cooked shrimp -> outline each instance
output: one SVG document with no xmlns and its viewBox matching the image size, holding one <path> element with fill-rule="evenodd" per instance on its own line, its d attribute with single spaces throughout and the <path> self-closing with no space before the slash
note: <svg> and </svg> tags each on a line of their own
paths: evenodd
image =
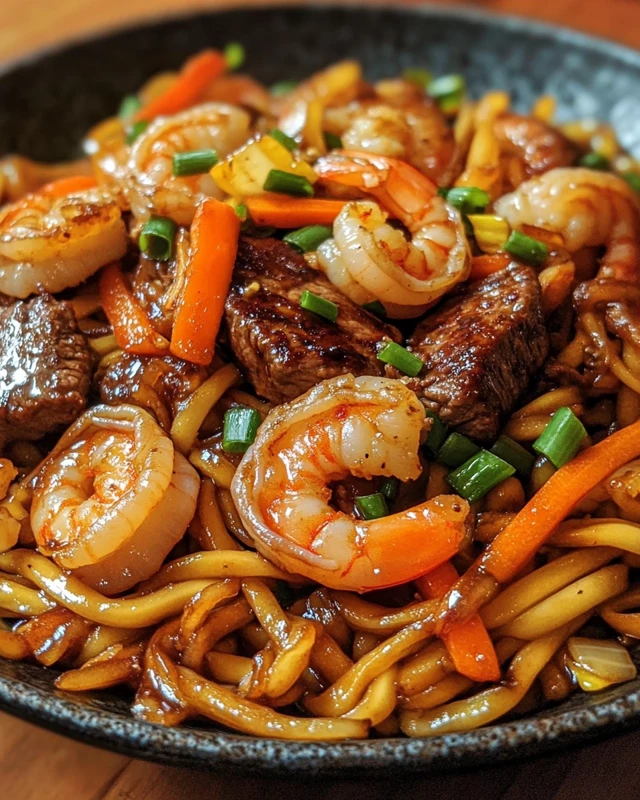
<svg viewBox="0 0 640 800">
<path fill-rule="evenodd" d="M 638 282 L 640 261 L 640 204 L 634 191 L 622 178 L 610 173 L 580 168 L 557 168 L 523 183 L 516 191 L 501 198 L 495 203 L 495 212 L 506 219 L 512 227 L 517 228 L 523 225 L 533 225 L 562 235 L 566 249 L 572 254 L 584 247 L 605 246 L 598 277 Z"/>
<path fill-rule="evenodd" d="M 256 439 L 243 458 L 232 482 L 232 493 L 241 519 L 259 551 L 281 567 L 327 586 L 361 592 L 403 583 L 427 572 L 454 554 L 462 540 L 469 504 L 455 496 L 441 496 L 406 511 L 372 521 L 357 520 L 330 506 L 331 490 L 328 484 L 348 477 L 396 476 L 402 481 L 414 480 L 421 473 L 418 452 L 425 421 L 424 409 L 414 393 L 397 380 L 347 375 L 324 381 L 293 402 L 274 409 L 261 426 Z"/>
<path fill-rule="evenodd" d="M 410 242 L 402 232 L 386 224 L 387 215 L 377 204 L 370 202 L 347 203 L 336 219 L 333 228 L 334 237 L 321 245 L 318 251 L 319 266 L 336 285 L 356 303 L 380 300 L 391 317 L 399 318 L 419 316 L 438 298 L 468 276 L 470 261 L 469 248 L 460 214 L 439 196 L 434 183 L 408 164 L 394 159 L 358 152 L 343 151 L 320 160 L 314 168 L 325 181 L 356 187 L 378 199 L 383 207 L 402 221 L 412 236 Z"/>
<path fill-rule="evenodd" d="M 177 177 L 173 175 L 173 156 L 177 153 L 194 150 L 213 149 L 222 158 L 246 141 L 249 135 L 250 116 L 243 109 L 221 103 L 206 103 L 172 116 L 157 119 L 134 141 L 128 163 L 128 175 L 125 191 L 135 216 L 142 221 L 152 214 L 169 217 L 181 225 L 190 225 L 199 202 L 206 197 L 222 197 L 220 191 L 208 173 L 193 176 Z"/>
<path fill-rule="evenodd" d="M 195 512 L 199 483 L 197 473 L 181 455 L 175 452 L 172 442 L 147 412 L 135 406 L 123 404 L 117 407 L 98 405 L 85 413 L 63 436 L 36 474 L 31 512 L 31 525 L 38 549 L 62 567 L 71 570 L 89 585 L 111 594 L 122 592 L 155 573 L 171 549 L 182 537 Z"/>
<path fill-rule="evenodd" d="M 106 264 L 122 257 L 127 252 L 127 234 L 120 210 L 110 194 L 100 189 L 91 189 L 71 196 L 59 197 L 41 194 L 33 194 L 16 203 L 0 208 L 0 292 L 19 298 L 44 291 L 56 293 L 79 284 Z"/>
</svg>

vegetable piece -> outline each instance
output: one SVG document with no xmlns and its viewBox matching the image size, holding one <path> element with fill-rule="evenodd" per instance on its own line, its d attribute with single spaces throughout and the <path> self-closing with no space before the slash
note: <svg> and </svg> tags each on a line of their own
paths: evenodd
<svg viewBox="0 0 640 800">
<path fill-rule="evenodd" d="M 451 432 L 437 453 L 437 461 L 451 468 L 457 468 L 474 456 L 481 449 L 469 439 L 463 435 L 456 432 Z"/>
<path fill-rule="evenodd" d="M 276 128 L 270 131 L 269 135 L 278 142 L 292 152 L 296 150 L 298 146 L 295 140 L 284 133 L 280 130 Z"/>
<path fill-rule="evenodd" d="M 459 186 L 451 189 L 447 192 L 446 201 L 465 214 L 481 211 L 491 202 L 491 198 L 487 192 L 477 187 Z M 503 239 L 501 243 L 505 243 Z"/>
<path fill-rule="evenodd" d="M 316 251 L 321 243 L 328 239 L 333 235 L 331 227 L 324 225 L 309 225 L 288 233 L 282 239 L 299 252 L 304 253 Z"/>
<path fill-rule="evenodd" d="M 292 92 L 298 85 L 296 81 L 288 80 L 284 80 L 276 83 L 271 86 L 269 90 L 272 95 L 276 97 L 282 97 Z"/>
<path fill-rule="evenodd" d="M 607 158 L 598 152 L 592 151 L 580 157 L 577 163 L 580 166 L 595 170 L 599 170 L 606 171 L 610 169 L 610 164 Z"/>
<path fill-rule="evenodd" d="M 184 286 L 175 316 L 171 342 L 171 354 L 197 364 L 206 365 L 212 362 L 214 347 L 224 310 L 224 304 L 229 288 L 237 250 L 240 227 L 240 221 L 232 206 L 211 198 L 206 200 L 198 207 L 191 228 L 191 245 Z"/>
<path fill-rule="evenodd" d="M 365 304 L 361 307 L 370 313 L 383 318 L 387 317 L 387 313 L 385 307 L 379 300 L 375 300 Z"/>
<path fill-rule="evenodd" d="M 385 497 L 380 493 L 368 495 L 355 498 L 355 504 L 358 511 L 365 520 L 372 520 L 387 516 L 389 512 Z"/>
<path fill-rule="evenodd" d="M 431 73 L 427 69 L 416 67 L 418 68 L 408 68 L 403 71 L 402 76 L 404 80 L 414 83 L 426 90 L 433 81 Z"/>
<path fill-rule="evenodd" d="M 331 132 L 325 131 L 323 135 L 324 135 L 324 139 L 327 150 L 338 149 L 343 149 L 343 144 L 341 138 L 337 135 Z"/>
<path fill-rule="evenodd" d="M 222 449 L 230 453 L 244 453 L 254 441 L 261 422 L 261 416 L 257 410 L 249 407 L 233 407 L 226 411 L 223 422 Z"/>
<path fill-rule="evenodd" d="M 428 92 L 430 96 L 437 100 L 438 104 L 443 112 L 448 113 L 454 112 L 459 108 L 465 93 L 465 81 L 462 75 L 449 75 L 447 76 L 442 76 L 430 82 L 428 88 Z"/>
<path fill-rule="evenodd" d="M 527 478 L 531 474 L 535 461 L 535 457 L 521 445 L 506 435 L 501 435 L 491 448 L 490 452 L 513 466 L 520 477 Z"/>
<path fill-rule="evenodd" d="M 141 107 L 143 105 L 137 95 L 133 94 L 124 96 L 119 107 L 118 113 L 118 117 L 127 123 Z"/>
<path fill-rule="evenodd" d="M 300 307 L 332 322 L 336 321 L 338 316 L 339 310 L 337 305 L 331 301 L 314 294 L 306 289 L 302 294 L 300 300 Z"/>
<path fill-rule="evenodd" d="M 442 637 L 454 664 L 456 671 L 472 680 L 480 682 L 497 681 L 500 676 L 499 662 L 491 639 L 479 615 L 475 615 L 468 620 L 455 625 Z M 439 599 L 457 582 L 458 574 L 451 562 L 445 562 L 434 570 L 415 581 L 417 589 L 424 599 Z"/>
<path fill-rule="evenodd" d="M 94 188 L 98 185 L 96 179 L 91 176 L 70 176 L 72 177 L 62 178 L 46 184 L 39 189 L 37 193 L 53 197 L 63 197 L 85 191 Z"/>
<path fill-rule="evenodd" d="M 532 446 L 535 451 L 549 460 L 556 468 L 560 468 L 569 461 L 574 458 L 587 435 L 585 428 L 569 407 L 562 407 L 556 411 L 542 433 L 535 441 Z"/>
<path fill-rule="evenodd" d="M 508 239 L 503 246 L 504 250 L 524 262 L 536 266 L 541 265 L 549 257 L 549 251 L 546 244 L 519 231 L 513 230 Z"/>
<path fill-rule="evenodd" d="M 271 169 L 264 183 L 264 191 L 280 193 L 301 197 L 313 197 L 313 186 L 306 177 L 289 173 L 278 169 Z"/>
<path fill-rule="evenodd" d="M 417 376 L 424 365 L 424 363 L 421 359 L 398 344 L 390 341 L 386 343 L 378 353 L 377 357 L 379 360 L 389 364 L 405 374 L 412 377 Z"/>
<path fill-rule="evenodd" d="M 125 139 L 126 144 L 130 145 L 133 144 L 140 134 L 141 135 L 147 128 L 150 123 L 144 120 L 140 120 L 135 122 L 127 129 Z"/>
<path fill-rule="evenodd" d="M 580 637 L 571 637 L 567 642 L 568 653 L 573 663 L 569 666 L 575 675 L 583 691 L 596 691 L 615 684 L 633 680 L 637 674 L 637 670 L 627 650 L 618 642 Z"/>
<path fill-rule="evenodd" d="M 629 171 L 622 173 L 621 177 L 629 184 L 634 191 L 640 193 L 640 174 L 632 171 Z"/>
<path fill-rule="evenodd" d="M 310 199 L 296 199 L 276 194 L 263 194 L 246 197 L 246 205 L 253 220 L 257 225 L 269 225 L 279 228 L 288 228 L 313 225 L 331 225 L 344 206 L 346 201 L 314 198 Z"/>
<path fill-rule="evenodd" d="M 226 45 L 224 52 L 224 57 L 228 71 L 233 71 L 239 69 L 245 61 L 246 54 L 244 46 L 238 42 L 231 42 Z"/>
<path fill-rule="evenodd" d="M 215 150 L 209 149 L 207 150 L 197 150 L 179 153 L 175 153 L 173 157 L 173 175 L 180 177 L 207 173 L 220 160 Z"/>
<path fill-rule="evenodd" d="M 471 269 L 469 279 L 473 281 L 484 279 L 490 275 L 505 269 L 510 264 L 512 260 L 510 256 L 504 253 L 494 253 L 496 254 L 477 256 L 473 257 L 471 263 Z"/>
<path fill-rule="evenodd" d="M 139 237 L 139 246 L 141 251 L 150 258 L 161 261 L 167 261 L 172 257 L 177 229 L 176 223 L 168 217 L 153 216 L 147 221 L 143 227 Z"/>
<path fill-rule="evenodd" d="M 480 499 L 492 489 L 514 474 L 516 468 L 486 450 L 480 450 L 479 452 L 447 476 L 446 480 L 455 491 L 470 503 L 474 503 Z"/>
<path fill-rule="evenodd" d="M 224 74 L 227 68 L 227 63 L 223 54 L 216 50 L 204 50 L 186 61 L 175 81 L 160 95 L 138 110 L 133 117 L 134 121 L 150 121 L 157 116 L 174 114 L 189 107 L 197 102 L 208 85 L 216 78 Z"/>
<path fill-rule="evenodd" d="M 425 416 L 432 420 L 432 424 L 425 442 L 425 445 L 435 459 L 447 436 L 448 428 L 435 413 L 429 410 L 425 410 Z"/>
<path fill-rule="evenodd" d="M 392 477 L 385 478 L 380 485 L 379 492 L 388 500 L 393 500 L 397 493 L 400 482 L 396 477 L 390 476 Z"/>
<path fill-rule="evenodd" d="M 104 268 L 100 274 L 99 287 L 101 306 L 111 325 L 118 345 L 127 352 L 137 355 L 151 355 L 160 356 L 167 355 L 169 351 L 169 342 L 161 335 L 155 331 L 143 309 L 132 294 L 127 286 L 119 264 L 113 263 Z"/>
<path fill-rule="evenodd" d="M 510 229 L 508 223 L 501 217 L 488 214 L 469 214 L 468 219 L 472 226 L 474 235 L 479 248 L 485 253 L 494 254 L 501 250 L 510 233 Z"/>
</svg>

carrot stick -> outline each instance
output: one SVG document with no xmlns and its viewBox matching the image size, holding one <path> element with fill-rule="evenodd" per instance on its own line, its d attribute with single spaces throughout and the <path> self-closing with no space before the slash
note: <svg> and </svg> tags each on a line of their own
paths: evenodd
<svg viewBox="0 0 640 800">
<path fill-rule="evenodd" d="M 508 255 L 504 253 L 495 253 L 497 254 L 476 256 L 472 258 L 469 280 L 472 281 L 479 280 L 504 269 L 512 262 L 512 258 Z"/>
<path fill-rule="evenodd" d="M 499 662 L 491 639 L 480 617 L 476 614 L 468 620 L 452 625 L 450 629 L 443 634 L 443 640 L 451 657 L 457 672 L 477 682 L 497 681 L 500 676 Z M 435 599 L 443 597 L 458 580 L 458 573 L 450 561 L 444 563 L 429 573 L 415 580 L 418 590 L 424 599 Z"/>
<path fill-rule="evenodd" d="M 224 73 L 226 69 L 226 62 L 223 54 L 215 50 L 205 50 L 185 62 L 175 82 L 168 87 L 162 94 L 138 110 L 134 116 L 132 121 L 150 121 L 156 116 L 176 113 L 191 106 L 198 101 L 210 82 Z"/>
<path fill-rule="evenodd" d="M 191 227 L 191 253 L 186 269 L 185 283 L 175 316 L 171 342 L 171 353 L 190 362 L 203 365 L 209 364 L 213 358 L 214 346 L 224 311 L 224 305 L 230 285 L 237 249 L 240 226 L 239 217 L 228 204 L 212 199 L 206 199 L 198 208 Z"/>
<path fill-rule="evenodd" d="M 278 195 L 274 193 L 267 193 L 248 197 L 244 200 L 252 220 L 256 225 L 283 228 L 295 228 L 313 224 L 332 225 L 335 219 L 345 205 L 347 201 L 315 198 L 307 199 L 300 199 Z"/>
<path fill-rule="evenodd" d="M 42 186 L 38 191 L 39 194 L 47 195 L 55 197 L 62 197 L 91 189 L 97 187 L 97 182 L 95 178 L 91 176 L 71 176 L 53 181 Z"/>
<path fill-rule="evenodd" d="M 100 277 L 99 288 L 101 305 L 112 327 L 119 346 L 126 351 L 138 355 L 167 355 L 169 350 L 169 342 L 161 335 L 154 330 L 147 316 L 130 291 L 126 284 L 119 264 L 114 262 L 103 269 Z"/>
</svg>

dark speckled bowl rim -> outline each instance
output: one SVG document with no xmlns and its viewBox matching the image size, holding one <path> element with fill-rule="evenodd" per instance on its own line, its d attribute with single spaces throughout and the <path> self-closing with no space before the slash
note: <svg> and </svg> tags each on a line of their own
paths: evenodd
<svg viewBox="0 0 640 800">
<path fill-rule="evenodd" d="M 259 739 L 208 728 L 163 728 L 98 708 L 86 706 L 52 691 L 0 676 L 0 710 L 83 742 L 139 758 L 167 764 L 243 774 L 339 777 L 389 777 L 393 775 L 469 768 L 540 755 L 609 736 L 637 727 L 640 723 L 640 689 L 610 691 L 598 704 L 564 710 L 562 706 L 527 718 L 502 723 L 463 734 L 452 734 L 426 739 L 399 738 L 329 743 Z M 615 42 L 517 16 L 499 15 L 461 5 L 451 8 L 432 6 L 387 8 L 387 12 L 444 19 L 462 19 L 489 25 L 514 36 L 523 31 L 597 53 L 611 55 L 640 71 L 640 53 Z M 143 20 L 125 28 L 115 27 L 94 35 L 80 37 L 0 65 L 0 78 L 14 69 L 73 46 L 101 39 L 125 30 L 147 29 L 174 19 L 178 24 L 192 16 L 242 10 L 229 3 L 219 8 Z M 363 8 L 362 4 L 308 4 L 309 8 Z M 296 5 L 274 6 L 273 12 L 285 13 Z M 371 10 L 380 9 L 381 4 L 371 4 Z"/>
</svg>

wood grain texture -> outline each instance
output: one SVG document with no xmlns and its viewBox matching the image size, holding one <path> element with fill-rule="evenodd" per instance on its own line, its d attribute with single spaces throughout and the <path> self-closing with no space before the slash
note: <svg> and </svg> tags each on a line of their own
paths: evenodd
<svg viewBox="0 0 640 800">
<path fill-rule="evenodd" d="M 402 797 L 441 800 L 460 798 L 503 800 L 636 800 L 640 799 L 639 732 L 566 753 L 520 765 L 513 764 L 470 773 L 409 779 L 402 782 L 314 782 L 303 785 L 285 781 L 219 777 L 147 764 L 76 743 L 0 714 L 0 796 L 17 800 L 216 800 L 231 797 L 235 800 L 296 800 L 381 800 Z M 160 15 L 215 6 L 208 0 L 61 0 L 2 0 L 2 24 L 0 28 L 0 58 L 7 61 L 54 43 L 108 27 Z M 539 18 L 614 39 L 640 49 L 640 2 L 636 0 L 486 0 L 477 4 L 494 10 Z"/>
</svg>

